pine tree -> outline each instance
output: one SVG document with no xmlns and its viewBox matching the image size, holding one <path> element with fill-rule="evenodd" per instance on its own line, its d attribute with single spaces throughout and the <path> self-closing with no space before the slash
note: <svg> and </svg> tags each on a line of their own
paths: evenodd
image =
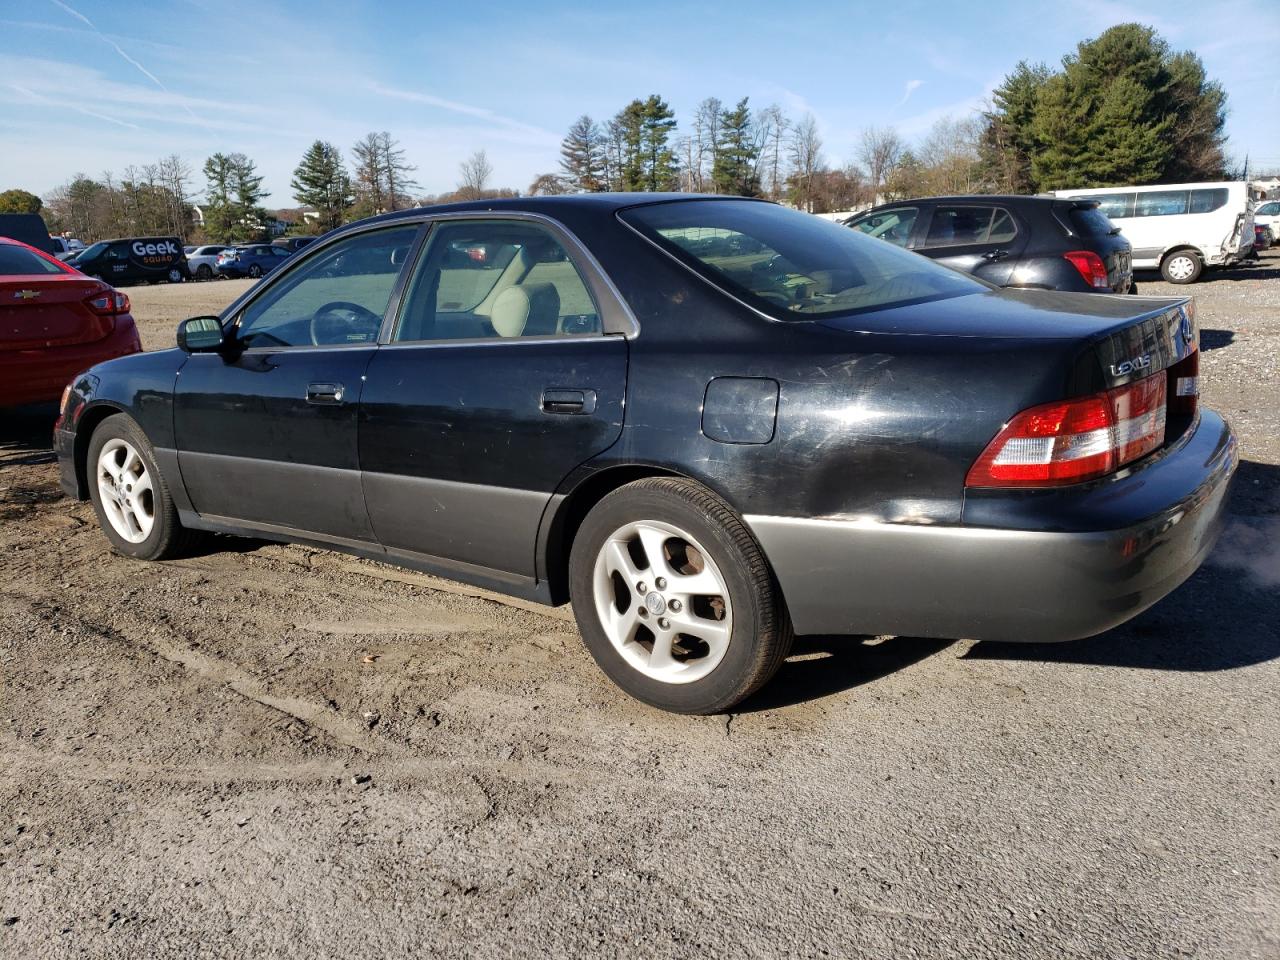
<svg viewBox="0 0 1280 960">
<path fill-rule="evenodd" d="M 319 139 L 309 147 L 295 171 L 291 183 L 295 199 L 301 204 L 312 207 L 319 212 L 318 226 L 323 233 L 343 224 L 354 201 L 350 180 L 338 147 Z"/>
<path fill-rule="evenodd" d="M 752 118 L 748 105 L 748 98 L 744 97 L 730 110 L 722 111 L 716 133 L 715 158 L 712 169 L 712 178 L 716 193 L 750 197 L 759 196 L 760 188 L 756 167 L 759 150 L 754 136 Z"/>
<path fill-rule="evenodd" d="M 641 178 L 640 189 L 653 192 L 678 189 L 679 171 L 676 155 L 670 143 L 670 137 L 676 125 L 675 115 L 670 106 L 657 95 L 651 95 L 642 105 L 640 114 Z"/>
<path fill-rule="evenodd" d="M 217 243 L 226 243 L 231 241 L 237 217 L 233 202 L 231 181 L 232 175 L 232 161 L 228 155 L 218 152 L 206 160 L 202 170 L 207 181 L 204 217 L 204 227 L 209 239 Z"/>
<path fill-rule="evenodd" d="M 596 123 L 588 115 L 583 115 L 572 124 L 561 145 L 561 167 L 567 180 L 574 189 L 585 192 L 596 192 L 606 189 L 604 146 L 602 135 Z"/>
<path fill-rule="evenodd" d="M 256 164 L 243 153 L 233 153 L 227 158 L 230 162 L 230 174 L 228 180 L 237 220 L 232 230 L 233 237 L 238 240 L 248 240 L 260 238 L 264 231 L 266 213 L 261 202 L 270 194 L 262 189 L 263 176 L 256 174 Z"/>
</svg>

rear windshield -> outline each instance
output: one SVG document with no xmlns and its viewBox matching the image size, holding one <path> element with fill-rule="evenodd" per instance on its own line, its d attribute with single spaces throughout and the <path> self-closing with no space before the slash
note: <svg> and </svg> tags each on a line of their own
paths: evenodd
<svg viewBox="0 0 1280 960">
<path fill-rule="evenodd" d="M 1120 232 L 1107 216 L 1097 207 L 1072 207 L 1069 212 L 1069 217 L 1073 230 L 1081 236 L 1090 237 L 1102 237 Z"/>
<path fill-rule="evenodd" d="M 647 205 L 621 211 L 621 218 L 720 288 L 779 320 L 796 320 L 906 305 L 986 291 L 984 284 L 920 256 L 816 216 L 757 201 L 733 200 L 692 200 Z"/>
<path fill-rule="evenodd" d="M 25 276 L 47 274 L 58 274 L 64 272 L 61 267 L 27 249 L 7 244 L 0 244 L 0 276 Z"/>
</svg>

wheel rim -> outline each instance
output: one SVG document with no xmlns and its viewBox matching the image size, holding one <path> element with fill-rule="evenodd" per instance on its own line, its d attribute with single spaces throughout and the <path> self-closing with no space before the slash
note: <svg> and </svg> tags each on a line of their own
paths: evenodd
<svg viewBox="0 0 1280 960">
<path fill-rule="evenodd" d="M 1192 276 L 1194 269 L 1194 264 L 1191 258 L 1185 255 L 1171 258 L 1168 269 L 1170 277 L 1177 280 L 1185 280 Z"/>
<path fill-rule="evenodd" d="M 611 644 L 629 665 L 651 679 L 674 684 L 697 681 L 715 670 L 727 653 L 732 632 L 732 609 L 725 579 L 705 549 L 687 532 L 665 522 L 647 520 L 629 523 L 617 529 L 602 545 L 593 570 L 593 597 L 597 616 Z"/>
<path fill-rule="evenodd" d="M 261 275 L 261 269 L 257 265 L 253 265 L 249 271 L 249 275 L 254 278 L 256 278 Z"/>
<path fill-rule="evenodd" d="M 152 478 L 137 450 L 124 439 L 114 438 L 103 447 L 97 462 L 97 484 L 103 511 L 116 533 L 131 543 L 144 542 L 152 531 L 155 521 L 155 504 Z"/>
<path fill-rule="evenodd" d="M 169 271 L 168 277 L 171 282 L 179 282 L 182 276 L 180 271 L 176 269 L 173 269 Z"/>
</svg>

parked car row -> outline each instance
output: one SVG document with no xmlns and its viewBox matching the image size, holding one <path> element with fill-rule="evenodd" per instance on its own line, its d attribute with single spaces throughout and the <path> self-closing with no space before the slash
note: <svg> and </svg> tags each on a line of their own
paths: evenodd
<svg viewBox="0 0 1280 960">
<path fill-rule="evenodd" d="M 1255 246 L 1265 240 L 1256 236 L 1255 223 L 1273 228 L 1280 219 L 1280 200 L 1252 209 L 1247 183 L 1203 183 L 1060 191 L 1051 196 L 968 196 L 922 198 L 879 206 L 844 222 L 853 227 L 1002 286 L 1116 293 L 1134 292 L 1133 269 L 1158 269 L 1165 280 L 1175 284 L 1194 283 L 1207 268 L 1229 266 L 1251 257 Z"/>
</svg>

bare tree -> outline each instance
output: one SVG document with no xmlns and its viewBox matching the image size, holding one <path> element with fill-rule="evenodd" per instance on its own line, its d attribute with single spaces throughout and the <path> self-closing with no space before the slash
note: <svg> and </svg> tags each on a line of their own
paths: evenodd
<svg viewBox="0 0 1280 960">
<path fill-rule="evenodd" d="M 406 162 L 404 151 L 397 141 L 393 140 L 388 132 L 384 131 L 377 136 L 377 140 L 382 174 L 385 179 L 387 206 L 392 211 L 412 206 L 413 200 L 410 191 L 420 186 L 410 175 L 418 169 Z"/>
<path fill-rule="evenodd" d="M 383 154 L 381 140 L 378 134 L 370 132 L 352 147 L 357 218 L 378 214 L 387 211 L 387 202 L 383 172 Z"/>
<path fill-rule="evenodd" d="M 479 199 L 483 196 L 493 172 L 492 166 L 488 160 L 485 150 L 479 149 L 459 165 L 460 177 L 457 193 L 459 199 Z"/>
<path fill-rule="evenodd" d="M 825 167 L 822 152 L 822 141 L 819 135 L 816 120 L 812 113 L 808 113 L 793 126 L 788 143 L 789 158 L 791 163 L 791 190 L 793 202 L 799 208 L 812 213 L 814 204 L 815 178 Z"/>
<path fill-rule="evenodd" d="M 562 195 L 573 191 L 575 185 L 564 176 L 554 173 L 544 173 L 537 176 L 532 182 L 527 191 L 528 195 L 533 196 L 546 195 L 544 196 Z"/>
<path fill-rule="evenodd" d="M 939 119 L 932 127 L 916 153 L 923 169 L 926 191 L 935 194 L 966 194 L 979 191 L 983 186 L 980 144 L 983 133 L 983 124 L 978 116 L 970 116 L 958 120 L 950 117 Z"/>
<path fill-rule="evenodd" d="M 867 173 L 872 203 L 880 192 L 890 173 L 897 164 L 904 147 L 902 140 L 893 127 L 877 128 L 873 126 L 864 129 L 860 135 L 857 155 Z"/>
<path fill-rule="evenodd" d="M 773 104 L 757 112 L 755 124 L 757 139 L 756 179 L 764 186 L 768 197 L 776 201 L 782 196 L 784 185 L 784 149 L 790 123 L 779 105 Z"/>
</svg>

